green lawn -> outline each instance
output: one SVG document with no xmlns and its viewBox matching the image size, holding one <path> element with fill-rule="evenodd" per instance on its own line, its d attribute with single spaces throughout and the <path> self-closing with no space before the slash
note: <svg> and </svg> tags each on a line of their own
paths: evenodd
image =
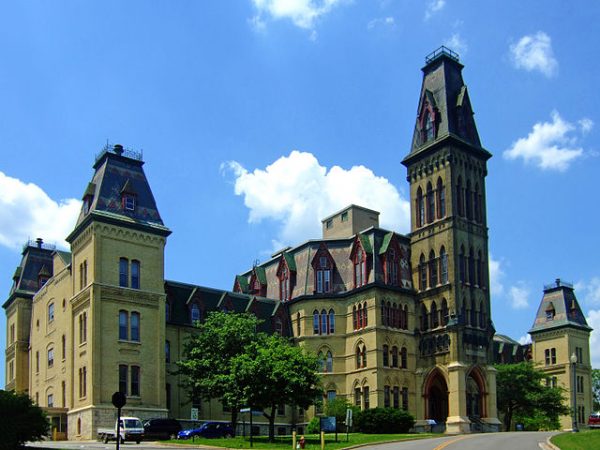
<svg viewBox="0 0 600 450">
<path fill-rule="evenodd" d="M 578 433 L 563 433 L 552 437 L 551 442 L 562 450 L 596 450 L 600 449 L 600 430 L 591 430 L 587 431 L 582 431 Z"/>
<path fill-rule="evenodd" d="M 334 434 L 328 434 L 325 436 L 326 444 L 326 449 L 340 449 L 355 445 L 403 440 L 421 439 L 435 436 L 431 434 L 373 434 L 351 433 L 347 442 L 345 434 L 338 434 L 338 442 L 336 443 Z M 203 445 L 235 449 L 246 449 L 250 448 L 249 438 L 237 437 L 230 439 L 213 439 L 195 438 L 194 441 L 190 440 L 176 440 L 168 441 L 171 443 L 175 443 L 195 445 Z M 266 436 L 254 436 L 254 448 L 261 449 L 292 449 L 292 440 L 291 436 L 277 436 L 274 443 L 269 443 Z M 310 450 L 320 450 L 320 439 L 318 435 L 305 435 L 306 444 L 305 449 Z"/>
</svg>

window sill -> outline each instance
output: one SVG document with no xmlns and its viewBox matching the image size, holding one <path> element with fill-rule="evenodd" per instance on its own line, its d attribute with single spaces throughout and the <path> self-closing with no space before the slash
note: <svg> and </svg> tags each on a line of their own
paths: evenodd
<svg viewBox="0 0 600 450">
<path fill-rule="evenodd" d="M 128 340 L 120 339 L 117 341 L 121 344 L 128 344 L 137 345 L 141 345 L 141 341 L 134 341 Z"/>
</svg>

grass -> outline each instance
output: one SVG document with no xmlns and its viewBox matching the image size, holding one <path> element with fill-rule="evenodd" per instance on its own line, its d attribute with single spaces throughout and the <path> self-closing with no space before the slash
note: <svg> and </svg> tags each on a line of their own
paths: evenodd
<svg viewBox="0 0 600 450">
<path fill-rule="evenodd" d="M 595 450 L 600 449 L 600 430 L 591 430 L 587 431 L 582 431 L 578 433 L 563 433 L 552 437 L 551 442 L 562 450 Z"/>
<path fill-rule="evenodd" d="M 435 436 L 432 434 L 371 434 L 353 433 L 349 435 L 349 440 L 346 442 L 346 434 L 339 433 L 338 436 L 338 443 L 335 442 L 335 434 L 325 434 L 326 449 L 341 449 L 356 445 L 374 443 L 378 443 L 403 440 L 421 439 Z M 167 442 L 174 443 L 196 445 L 203 445 L 233 449 L 246 449 L 250 448 L 249 437 L 237 437 L 229 439 L 215 439 L 195 438 L 194 441 L 190 440 L 172 440 Z M 268 443 L 268 436 L 253 436 L 253 448 L 260 449 L 292 449 L 292 440 L 291 436 L 275 436 L 275 443 Z M 305 449 L 310 450 L 320 450 L 320 437 L 317 435 L 305 435 Z"/>
</svg>

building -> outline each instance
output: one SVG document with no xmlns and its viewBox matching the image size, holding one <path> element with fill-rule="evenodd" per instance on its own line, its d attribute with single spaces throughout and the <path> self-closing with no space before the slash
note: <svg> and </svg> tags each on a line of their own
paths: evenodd
<svg viewBox="0 0 600 450">
<path fill-rule="evenodd" d="M 283 334 L 321 355 L 326 400 L 342 395 L 363 408 L 386 406 L 407 408 L 417 419 L 416 429 L 424 429 L 432 418 L 448 433 L 497 430 L 494 333 L 490 305 L 485 185 L 489 152 L 481 146 L 458 56 L 444 47 L 426 58 L 411 149 L 404 159 L 411 196 L 411 232 L 405 236 L 379 227 L 378 212 L 353 204 L 323 220 L 323 237 L 275 252 L 271 259 L 234 277 L 232 293 L 164 279 L 164 250 L 170 230 L 164 225 L 143 170 L 141 155 L 125 151 L 122 146 L 107 147 L 95 160 L 93 178 L 84 191 L 82 209 L 74 230 L 68 237 L 70 252 L 56 251 L 40 241 L 26 245 L 8 300 L 3 304 L 7 317 L 7 388 L 26 392 L 51 415 L 55 427 L 72 439 L 94 438 L 97 427 L 111 426 L 116 415 L 110 399 L 116 389 L 128 394 L 125 413 L 143 418 L 168 416 L 180 419 L 229 419 L 227 408 L 215 401 L 203 402 L 188 398 L 172 370 L 196 321 L 212 310 L 249 311 L 264 319 L 264 331 Z M 319 411 L 298 411 L 282 404 L 275 427 L 283 434 L 294 424 L 302 424 Z M 590 360 L 582 324 L 571 333 Z M 548 333 L 540 328 L 540 339 Z"/>
</svg>

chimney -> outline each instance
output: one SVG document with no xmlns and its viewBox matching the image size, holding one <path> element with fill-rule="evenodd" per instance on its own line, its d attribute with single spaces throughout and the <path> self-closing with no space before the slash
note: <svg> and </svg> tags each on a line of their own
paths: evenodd
<svg viewBox="0 0 600 450">
<path fill-rule="evenodd" d="M 43 240 L 42 238 L 37 238 L 36 241 L 37 246 L 40 250 L 42 248 Z"/>
<path fill-rule="evenodd" d="M 123 154 L 124 150 L 122 145 L 120 144 L 115 144 L 113 149 L 114 153 L 120 156 Z"/>
</svg>

